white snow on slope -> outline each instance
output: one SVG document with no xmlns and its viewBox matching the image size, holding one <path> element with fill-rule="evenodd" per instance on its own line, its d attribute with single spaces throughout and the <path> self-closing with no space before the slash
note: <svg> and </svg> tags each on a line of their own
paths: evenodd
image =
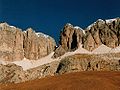
<svg viewBox="0 0 120 90">
<path fill-rule="evenodd" d="M 109 19 L 104 21 L 106 21 L 106 23 L 113 23 L 111 22 L 116 21 L 116 19 Z"/>
<path fill-rule="evenodd" d="M 84 30 L 78 26 L 73 27 L 76 29 L 78 29 L 82 30 L 83 34 L 85 34 L 85 30 Z"/>
<path fill-rule="evenodd" d="M 94 22 L 86 28 L 88 29 L 86 30 L 90 30 L 92 26 L 93 27 L 96 23 L 97 21 L 102 22 L 104 22 L 104 20 L 100 19 L 99 19 L 95 22 Z"/>
<path fill-rule="evenodd" d="M 94 23 L 90 25 L 85 29 L 89 30 L 92 29 L 90 28 L 94 26 L 96 22 L 94 22 Z"/>
<path fill-rule="evenodd" d="M 24 59 L 20 61 L 17 61 L 11 62 L 22 67 L 23 69 L 24 70 L 25 70 L 36 67 L 42 65 L 49 63 L 56 60 L 57 59 L 52 59 L 51 57 L 53 56 L 54 52 L 53 52 L 47 56 L 44 57 L 38 60 L 29 60 L 24 58 Z"/>
<path fill-rule="evenodd" d="M 39 37 L 40 36 L 44 36 L 42 37 L 48 38 L 50 36 L 40 32 L 38 32 L 35 34 Z"/>
<path fill-rule="evenodd" d="M 111 22 L 118 20 L 116 18 L 114 19 L 108 19 L 104 21 L 105 20 L 99 19 L 98 20 L 87 27 L 87 30 L 90 30 L 92 26 L 93 27 L 96 23 L 98 21 L 103 23 L 107 22 L 105 23 L 113 23 Z"/>
<path fill-rule="evenodd" d="M 113 49 L 111 48 L 106 46 L 106 45 L 103 44 L 99 46 L 99 47 L 92 51 L 92 54 L 103 54 L 111 52 L 109 51 Z"/>
<path fill-rule="evenodd" d="M 84 54 L 91 54 L 91 52 L 83 48 L 79 48 L 73 52 L 75 53 L 73 54 L 79 54 L 77 53 Z"/>
<path fill-rule="evenodd" d="M 71 26 L 73 24 L 70 23 L 68 23 L 66 24 Z"/>
<path fill-rule="evenodd" d="M 6 65 L 10 62 L 6 61 L 3 61 L 5 60 L 0 59 L 0 64 Z"/>
<path fill-rule="evenodd" d="M 120 53 L 120 46 L 119 46 L 115 48 L 114 47 L 111 51 L 110 49 L 110 53 Z"/>
<path fill-rule="evenodd" d="M 76 29 L 81 29 L 81 30 L 83 29 L 78 26 L 73 27 Z"/>
<path fill-rule="evenodd" d="M 60 57 L 62 58 L 73 55 L 78 54 L 91 54 L 91 52 L 81 47 L 83 46 L 79 45 L 78 49 L 76 49 L 76 50 L 72 52 L 68 52 L 66 53 L 62 56 Z"/>
</svg>

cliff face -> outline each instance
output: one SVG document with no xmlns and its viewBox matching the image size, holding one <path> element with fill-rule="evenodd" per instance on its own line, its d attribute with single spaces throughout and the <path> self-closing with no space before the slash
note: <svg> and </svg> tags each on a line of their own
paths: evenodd
<svg viewBox="0 0 120 90">
<path fill-rule="evenodd" d="M 73 50 L 77 48 L 78 48 L 79 44 L 82 44 L 83 32 L 83 31 L 80 27 L 76 26 L 74 28 L 74 26 L 70 24 L 66 24 L 64 27 L 62 33 L 61 31 L 60 41 L 60 45 L 67 51 Z"/>
<path fill-rule="evenodd" d="M 83 30 L 79 27 L 73 27 L 73 25 L 67 24 L 66 24 L 61 33 L 60 40 L 60 44 L 66 51 L 78 48 L 79 44 L 80 45 L 86 49 L 90 51 L 94 50 L 96 48 L 102 44 L 103 44 L 109 47 L 114 48 L 118 46 L 119 46 L 120 42 L 120 18 L 114 18 L 116 19 L 103 20 L 99 19 L 95 22 L 89 26 L 84 30 Z"/>
<path fill-rule="evenodd" d="M 26 58 L 32 60 L 36 60 L 51 53 L 51 51 L 52 53 L 54 49 L 56 45 L 56 44 L 54 40 L 54 39 L 47 35 L 41 33 L 37 33 L 30 28 L 27 31 L 23 32 L 22 31 L 22 30 L 13 26 L 11 26 L 6 23 L 1 23 L 0 26 L 0 58 L 3 60 L 13 61 L 14 60 L 23 60 L 21 59 Z"/>
<path fill-rule="evenodd" d="M 45 56 L 49 54 L 54 50 L 56 45 L 54 39 L 48 36 L 41 33 L 35 33 L 35 31 L 34 31 L 30 28 L 25 32 L 24 33 L 24 42 L 23 40 L 24 44 L 23 47 L 25 52 L 26 53 L 24 53 L 26 58 L 29 59 L 34 59 L 32 60 L 36 59 L 40 59 L 40 58 Z"/>
<path fill-rule="evenodd" d="M 0 26 L 0 58 L 2 59 L 11 61 L 12 60 L 20 60 L 24 58 L 23 42 L 23 35 L 21 29 L 20 29 L 10 26 L 6 23 L 1 23 Z"/>
<path fill-rule="evenodd" d="M 86 30 L 86 35 L 84 39 L 84 48 L 85 48 L 91 51 L 96 48 L 102 44 L 103 44 L 109 47 L 114 48 L 118 46 L 119 46 L 120 42 L 120 18 L 114 18 L 116 19 L 102 20 L 100 19 L 95 22 L 89 26 L 88 27 Z"/>
<path fill-rule="evenodd" d="M 66 24 L 60 34 L 60 37 L 59 46 L 55 51 L 54 56 L 55 58 L 60 56 L 64 54 L 66 54 L 64 53 L 68 51 L 72 51 L 76 50 L 80 45 L 81 47 L 83 43 L 83 39 L 85 32 L 84 34 L 84 30 L 77 26 L 74 26 L 68 23 L 69 24 Z"/>
</svg>

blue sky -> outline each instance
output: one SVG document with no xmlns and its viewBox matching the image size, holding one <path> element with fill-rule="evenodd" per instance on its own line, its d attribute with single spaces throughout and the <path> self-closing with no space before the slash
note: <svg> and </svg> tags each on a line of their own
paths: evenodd
<svg viewBox="0 0 120 90">
<path fill-rule="evenodd" d="M 45 33 L 53 37 L 57 40 L 59 39 L 59 35 L 60 31 L 66 23 L 70 23 L 74 25 L 80 26 L 80 27 L 84 28 L 93 22 L 100 18 L 102 19 L 106 19 L 111 18 L 120 17 L 120 0 L 0 0 L 0 22 L 4 22 L 3 21 L 7 22 L 12 25 L 18 26 L 19 28 L 26 29 L 29 27 L 31 27 L 37 31 Z"/>
</svg>

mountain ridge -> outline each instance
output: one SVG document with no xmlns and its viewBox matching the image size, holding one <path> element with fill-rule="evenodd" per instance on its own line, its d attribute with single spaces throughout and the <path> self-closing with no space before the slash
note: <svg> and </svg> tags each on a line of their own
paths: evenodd
<svg viewBox="0 0 120 90">
<path fill-rule="evenodd" d="M 120 71 L 120 46 L 119 48 L 120 40 L 120 20 L 118 17 L 117 20 L 115 19 L 110 20 L 110 23 L 106 24 L 105 21 L 99 19 L 93 24 L 89 26 L 85 30 L 77 26 L 74 26 L 68 23 L 64 26 L 60 34 L 60 41 L 58 47 L 56 47 L 56 43 L 55 40 L 47 35 L 40 33 L 36 33 L 32 28 L 28 28 L 25 32 L 13 26 L 10 26 L 3 22 L 0 26 L 0 79 L 0 83 L 18 83 L 46 77 L 51 76 L 59 75 L 67 73 L 75 72 L 88 71 Z"/>
</svg>

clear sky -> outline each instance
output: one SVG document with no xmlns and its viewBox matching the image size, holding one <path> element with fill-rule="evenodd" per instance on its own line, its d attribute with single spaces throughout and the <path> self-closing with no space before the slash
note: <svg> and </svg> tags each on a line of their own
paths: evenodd
<svg viewBox="0 0 120 90">
<path fill-rule="evenodd" d="M 58 40 L 60 31 L 66 23 L 70 23 L 74 25 L 80 26 L 80 27 L 84 28 L 93 22 L 100 18 L 102 19 L 106 19 L 111 18 L 120 17 L 120 0 L 0 0 L 0 22 L 4 22 L 3 21 L 7 22 L 12 25 L 18 26 L 19 28 L 26 29 L 29 27 L 31 27 L 37 31 L 45 33 L 53 37 L 57 40 Z"/>
</svg>

